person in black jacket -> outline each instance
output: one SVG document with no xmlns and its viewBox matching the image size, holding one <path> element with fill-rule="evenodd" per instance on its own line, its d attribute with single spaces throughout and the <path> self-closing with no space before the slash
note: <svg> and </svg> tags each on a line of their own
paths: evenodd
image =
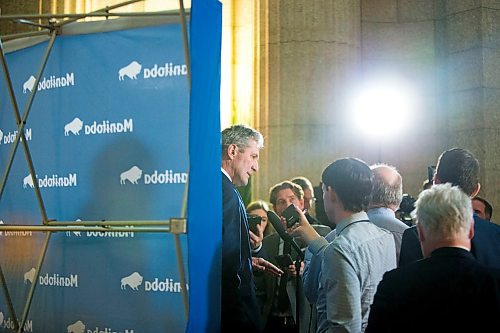
<svg viewBox="0 0 500 333">
<path fill-rule="evenodd" d="M 261 258 L 252 258 L 250 246 L 249 227 L 244 204 L 235 186 L 243 186 L 247 184 L 251 175 L 258 171 L 259 152 L 264 142 L 262 135 L 252 128 L 241 125 L 235 125 L 222 131 L 222 174 L 223 218 L 222 243 L 221 332 L 258 332 L 262 330 L 262 323 L 256 296 L 252 268 L 278 274 L 283 273 L 277 267 Z"/>
<path fill-rule="evenodd" d="M 474 235 L 474 224 L 470 197 L 457 187 L 450 184 L 440 184 L 422 192 L 419 196 L 416 206 L 416 215 L 418 235 L 425 259 L 414 262 L 386 273 L 378 286 L 371 308 L 366 333 L 381 332 L 387 333 L 394 332 L 494 332 L 500 327 L 500 270 L 486 266 L 478 262 L 471 253 L 471 240 Z"/>
<path fill-rule="evenodd" d="M 472 198 L 476 196 L 480 190 L 479 175 L 479 162 L 470 151 L 460 148 L 452 148 L 442 153 L 439 157 L 434 178 L 434 184 L 446 183 L 450 183 L 457 186 L 466 194 Z M 474 236 L 472 239 L 472 245 L 471 252 L 478 261 L 488 266 L 500 269 L 500 226 L 490 222 L 483 220 L 474 213 Z M 418 239 L 416 227 L 415 226 L 406 230 L 403 235 L 399 262 L 399 266 L 403 266 L 407 264 L 422 258 L 422 253 Z"/>
</svg>

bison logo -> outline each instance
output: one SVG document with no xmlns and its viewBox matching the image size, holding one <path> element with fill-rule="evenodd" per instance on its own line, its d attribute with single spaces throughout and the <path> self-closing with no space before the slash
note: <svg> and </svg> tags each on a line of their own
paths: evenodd
<svg viewBox="0 0 500 333">
<path fill-rule="evenodd" d="M 82 321 L 78 320 L 78 321 L 68 326 L 67 327 L 67 333 L 84 333 L 85 331 L 85 325 Z"/>
<path fill-rule="evenodd" d="M 139 286 L 143 283 L 143 278 L 138 272 L 134 272 L 134 273 L 121 279 L 121 290 L 125 290 L 127 285 L 133 290 L 138 290 L 138 286 Z"/>
<path fill-rule="evenodd" d="M 3 312 L 0 312 L 0 325 L 2 325 L 4 321 L 4 316 Z"/>
<path fill-rule="evenodd" d="M 69 123 L 64 126 L 64 135 L 67 136 L 69 136 L 70 131 L 73 135 L 79 135 L 79 133 L 83 126 L 83 122 L 77 117 L 76 117 Z"/>
<path fill-rule="evenodd" d="M 68 237 L 72 235 L 71 234 L 72 232 L 75 236 L 80 237 L 81 237 L 81 232 L 79 231 L 67 231 L 66 233 L 66 237 L 67 235 Z M 75 221 L 80 222 L 81 222 L 81 219 L 78 219 Z"/>
<path fill-rule="evenodd" d="M 24 283 L 26 284 L 28 280 L 31 283 L 33 283 L 35 275 L 35 268 L 33 268 L 24 274 Z"/>
<path fill-rule="evenodd" d="M 27 176 L 23 178 L 23 188 L 27 188 L 28 184 L 32 189 L 34 187 L 33 178 L 32 180 L 31 174 L 28 174 Z"/>
<path fill-rule="evenodd" d="M 120 184 L 125 184 L 126 180 L 133 184 L 137 184 L 137 182 L 142 176 L 142 171 L 139 167 L 135 166 L 133 166 L 128 170 L 120 174 Z"/>
<path fill-rule="evenodd" d="M 124 76 L 126 76 L 133 80 L 137 79 L 137 74 L 139 74 L 142 68 L 142 65 L 135 61 L 132 61 L 132 62 L 118 71 L 119 76 L 119 80 L 122 81 L 124 80 Z"/>
<path fill-rule="evenodd" d="M 35 78 L 32 74 L 27 81 L 23 84 L 23 93 L 26 93 L 27 91 L 32 92 L 36 79 Z"/>
</svg>

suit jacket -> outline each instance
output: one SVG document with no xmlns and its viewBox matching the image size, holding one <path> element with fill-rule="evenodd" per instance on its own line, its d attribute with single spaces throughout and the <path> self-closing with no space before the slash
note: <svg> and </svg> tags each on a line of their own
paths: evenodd
<svg viewBox="0 0 500 333">
<path fill-rule="evenodd" d="M 260 304 L 264 327 L 269 317 L 272 313 L 274 303 L 279 285 L 278 278 L 265 274 L 259 273 L 256 279 L 257 297 Z M 303 286 L 302 279 L 299 277 L 299 291 L 300 295 L 299 302 L 299 316 L 300 332 L 308 332 L 310 326 L 312 305 L 307 300 L 303 292 Z M 262 248 L 258 255 L 263 258 L 278 266 L 275 258 L 279 253 L 280 242 L 281 240 L 279 234 L 275 233 L 264 238 Z M 286 288 L 290 306 L 291 315 L 295 318 L 297 302 L 296 301 L 297 279 L 293 277 L 289 277 Z M 326 235 L 332 230 L 328 227 L 323 225 L 312 225 L 320 235 Z M 298 256 L 295 250 L 292 247 L 291 256 L 295 262 Z M 298 244 L 302 249 L 305 245 L 304 242 L 296 238 Z"/>
<path fill-rule="evenodd" d="M 500 326 L 500 270 L 484 266 L 477 261 L 470 252 L 464 249 L 451 247 L 446 247 L 435 250 L 430 257 L 387 272 L 378 286 L 371 308 L 366 333 L 383 332 L 491 332 L 498 330 Z"/>
<path fill-rule="evenodd" d="M 252 272 L 251 255 L 247 217 L 243 203 L 236 189 L 227 176 L 222 174 L 223 204 L 222 256 L 221 321 L 222 332 L 257 332 L 262 329 L 260 313 L 256 298 L 254 281 Z"/>
<path fill-rule="evenodd" d="M 479 262 L 487 266 L 500 269 L 500 226 L 488 221 L 483 220 L 474 214 L 474 236 L 472 240 L 471 252 Z M 414 226 L 404 231 L 403 235 L 399 263 L 399 267 L 423 258 L 423 255 L 421 250 L 416 227 Z"/>
</svg>

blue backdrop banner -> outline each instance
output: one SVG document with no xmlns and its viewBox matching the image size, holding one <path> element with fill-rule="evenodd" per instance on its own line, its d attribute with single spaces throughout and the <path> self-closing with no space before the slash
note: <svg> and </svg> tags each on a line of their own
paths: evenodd
<svg viewBox="0 0 500 333">
<path fill-rule="evenodd" d="M 180 24 L 170 24 L 152 27 L 81 35 L 57 37 L 39 84 L 35 87 L 35 80 L 47 42 L 7 54 L 7 60 L 19 108 L 22 113 L 30 95 L 36 89 L 36 96 L 24 129 L 48 218 L 59 221 L 144 220 L 164 220 L 180 216 L 188 178 L 189 95 Z M 31 284 L 38 283 L 25 327 L 26 332 L 106 333 L 185 332 L 186 325 L 173 235 L 166 233 L 138 233 L 131 227 L 127 232 L 59 232 L 52 235 L 38 281 L 34 281 L 35 270 L 45 238 L 44 233 L 27 231 L 4 231 L 0 233 L 0 261 L 17 316 L 20 318 Z M 0 223 L 40 225 L 42 218 L 23 150 L 19 144 L 0 204 Z M 2 79 L 0 86 L 0 167 L 4 172 L 12 148 L 17 128 L 6 86 Z M 14 324 L 3 297 L 0 306 L 0 332 L 10 332 Z M 181 236 L 183 255 L 187 258 L 187 237 Z"/>
</svg>

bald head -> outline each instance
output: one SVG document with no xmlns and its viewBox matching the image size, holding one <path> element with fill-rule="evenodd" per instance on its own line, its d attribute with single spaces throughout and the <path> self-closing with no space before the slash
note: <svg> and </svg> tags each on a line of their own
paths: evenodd
<svg viewBox="0 0 500 333">
<path fill-rule="evenodd" d="M 402 183 L 402 177 L 396 169 L 395 167 L 383 164 L 377 164 L 370 167 L 372 169 L 374 176 L 374 184 L 372 193 L 372 197 L 369 208 L 384 207 L 392 209 L 393 211 L 397 210 L 401 202 L 403 194 Z"/>
<path fill-rule="evenodd" d="M 393 186 L 397 185 L 402 184 L 402 178 L 401 176 L 395 168 L 391 166 L 382 164 L 379 164 L 372 167 L 372 170 L 376 177 L 382 179 L 385 183 L 390 185 Z"/>
</svg>

